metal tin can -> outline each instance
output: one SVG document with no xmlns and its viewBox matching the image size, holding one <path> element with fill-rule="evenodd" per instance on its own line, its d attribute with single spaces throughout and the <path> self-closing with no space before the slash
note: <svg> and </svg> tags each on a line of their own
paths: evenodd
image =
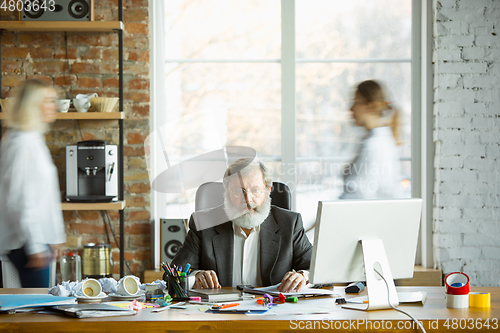
<svg viewBox="0 0 500 333">
<path fill-rule="evenodd" d="M 104 277 L 111 277 L 112 275 L 113 264 L 111 252 L 111 245 L 109 244 L 87 243 L 89 244 L 84 244 L 83 257 L 83 278 L 94 278 L 96 279 Z"/>
</svg>

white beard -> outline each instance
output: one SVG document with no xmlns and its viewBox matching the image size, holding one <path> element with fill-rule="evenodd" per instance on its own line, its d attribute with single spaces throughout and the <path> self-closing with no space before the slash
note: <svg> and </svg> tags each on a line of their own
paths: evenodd
<svg viewBox="0 0 500 333">
<path fill-rule="evenodd" d="M 230 220 L 235 224 L 243 228 L 251 229 L 260 225 L 266 219 L 269 214 L 271 207 L 271 199 L 269 195 L 268 191 L 265 192 L 266 197 L 264 201 L 261 206 L 258 206 L 254 203 L 249 203 L 251 209 L 249 209 L 246 202 L 236 206 L 233 205 L 228 196 L 228 194 L 226 191 L 224 198 L 224 208 L 225 212 Z"/>
</svg>

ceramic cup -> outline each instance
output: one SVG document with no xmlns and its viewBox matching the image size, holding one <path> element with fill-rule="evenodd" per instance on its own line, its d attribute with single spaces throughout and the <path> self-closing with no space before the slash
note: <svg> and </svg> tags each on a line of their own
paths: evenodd
<svg viewBox="0 0 500 333">
<path fill-rule="evenodd" d="M 69 109 L 71 100 L 69 99 L 59 99 L 61 100 L 57 100 L 57 102 L 59 106 L 59 111 L 64 113 L 69 111 L 67 110 Z"/>
<path fill-rule="evenodd" d="M 101 294 L 102 290 L 102 286 L 96 279 L 92 279 L 90 278 L 82 282 L 81 287 L 81 294 L 87 297 L 96 297 Z"/>
<path fill-rule="evenodd" d="M 90 101 L 87 99 L 85 99 L 81 98 L 81 99 L 76 98 L 74 99 L 73 100 L 73 104 L 78 112 L 87 112 L 91 105 Z"/>
<path fill-rule="evenodd" d="M 118 283 L 117 289 L 116 293 L 119 295 L 126 296 L 133 296 L 138 294 L 140 289 L 139 290 L 140 284 L 138 278 L 129 275 L 129 276 L 122 277 Z"/>
<path fill-rule="evenodd" d="M 77 100 L 78 99 L 86 99 L 90 100 L 91 98 L 98 97 L 98 94 L 96 93 L 90 93 L 88 94 L 78 94 L 75 96 Z"/>
</svg>

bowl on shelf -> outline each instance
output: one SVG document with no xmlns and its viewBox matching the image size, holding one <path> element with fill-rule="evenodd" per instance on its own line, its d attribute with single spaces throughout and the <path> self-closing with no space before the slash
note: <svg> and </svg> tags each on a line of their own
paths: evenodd
<svg viewBox="0 0 500 333">
<path fill-rule="evenodd" d="M 119 98 L 115 97 L 95 97 L 91 99 L 91 102 L 93 111 L 98 112 L 113 112 L 116 105 L 119 100 Z"/>
</svg>

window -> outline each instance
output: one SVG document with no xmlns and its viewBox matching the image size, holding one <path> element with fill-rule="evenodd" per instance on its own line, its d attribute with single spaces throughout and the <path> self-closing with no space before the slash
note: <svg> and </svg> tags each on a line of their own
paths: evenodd
<svg viewBox="0 0 500 333">
<path fill-rule="evenodd" d="M 294 193 L 295 209 L 302 214 L 306 230 L 314 224 L 318 200 L 337 199 L 342 190 L 342 179 L 339 172 L 344 164 L 352 160 L 364 132 L 353 125 L 349 109 L 355 84 L 366 79 L 377 79 L 385 85 L 387 97 L 401 113 L 400 154 L 409 198 L 411 178 L 411 150 L 412 2 L 396 0 L 251 0 L 156 0 L 156 44 L 154 72 L 156 77 L 154 122 L 184 124 L 173 126 L 176 139 L 170 141 L 168 157 L 170 165 L 228 145 L 252 146 L 274 171 L 274 179 L 286 182 Z M 158 217 L 188 217 L 194 209 L 194 187 L 181 193 L 160 195 L 155 204 Z"/>
</svg>

